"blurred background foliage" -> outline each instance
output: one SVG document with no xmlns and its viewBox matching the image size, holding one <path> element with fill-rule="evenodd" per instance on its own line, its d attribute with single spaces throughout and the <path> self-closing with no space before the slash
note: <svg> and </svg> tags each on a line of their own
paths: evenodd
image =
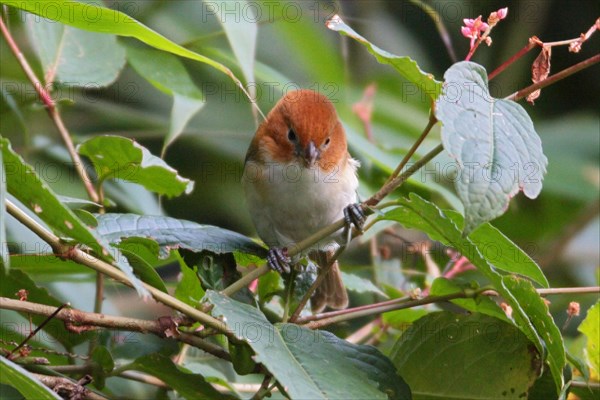
<svg viewBox="0 0 600 400">
<path fill-rule="evenodd" d="M 240 18 L 233 47 L 214 13 L 207 7 L 211 1 L 106 1 L 105 4 L 126 13 L 184 47 L 217 60 L 231 68 L 238 77 L 246 77 L 253 64 L 232 49 L 249 49 L 253 44 L 248 21 L 258 20 L 254 69 L 257 106 L 266 114 L 284 92 L 298 88 L 311 88 L 331 97 L 347 129 L 351 154 L 361 161 L 361 197 L 366 198 L 381 184 L 426 125 L 430 104 L 426 98 L 388 66 L 378 64 L 362 46 L 325 28 L 325 20 L 336 13 L 369 41 L 395 54 L 409 56 L 439 80 L 452 62 L 432 19 L 441 18 L 448 31 L 458 61 L 468 53 L 468 40 L 459 33 L 463 18 L 473 18 L 508 5 L 509 16 L 493 30 L 493 47 L 480 47 L 473 60 L 491 71 L 523 46 L 533 34 L 546 42 L 573 38 L 588 29 L 600 14 L 600 4 L 593 0 L 568 3 L 560 0 L 482 1 L 426 1 L 437 14 L 429 15 L 412 1 L 325 1 L 257 2 L 251 7 L 234 10 L 227 18 Z M 599 243 L 599 189 L 600 173 L 599 70 L 597 65 L 543 90 L 534 107 L 526 103 L 550 163 L 541 196 L 533 201 L 517 195 L 507 213 L 493 223 L 538 261 L 554 287 L 598 285 Z M 172 199 L 159 199 L 137 185 L 116 181 L 107 184 L 107 196 L 118 205 L 115 211 L 166 215 L 219 226 L 253 236 L 254 231 L 246 209 L 240 183 L 245 151 L 257 127 L 250 103 L 229 78 L 210 67 L 187 60 L 180 61 L 206 102 L 203 107 L 188 123 L 183 133 L 166 151 L 164 159 L 182 175 L 197 182 L 192 194 Z M 172 97 L 154 86 L 128 63 L 115 82 L 105 88 L 81 89 L 58 83 L 54 91 L 66 123 L 77 143 L 102 133 L 132 137 L 159 156 L 171 124 Z M 5 42 L 0 40 L 1 71 L 0 134 L 10 139 L 14 147 L 60 195 L 85 198 L 85 191 L 68 163 L 69 159 L 62 142 Z M 369 235 L 342 259 L 345 269 L 406 290 L 422 283 L 426 265 L 419 256 L 398 249 L 390 237 L 371 241 Z M 422 173 L 417 173 L 401 192 L 415 191 L 446 208 L 461 208 L 453 192 L 448 157 L 440 156 Z M 531 83 L 530 67 L 538 51 L 532 51 L 495 79 L 490 86 L 494 97 L 504 97 Z M 44 74 L 21 13 L 9 12 L 12 33 L 40 77 Z M 578 54 L 569 53 L 566 47 L 555 48 L 552 59 L 553 73 L 598 53 L 600 40 L 597 33 Z M 55 293 L 67 293 L 76 285 L 80 298 L 68 300 L 85 310 L 92 307 L 93 281 L 62 282 L 54 276 L 49 284 Z M 364 126 L 352 110 L 369 84 L 375 84 L 371 141 L 366 137 Z M 8 219 L 9 239 L 23 252 L 35 252 L 36 239 L 14 220 Z M 552 308 L 558 327 L 565 321 L 568 296 L 553 298 Z M 438 126 L 419 151 L 420 155 L 439 143 Z M 118 38 L 119 45 L 126 47 L 144 47 L 131 39 Z M 415 232 L 399 232 L 405 241 L 422 240 Z M 594 296 L 579 296 L 584 311 L 594 300 Z M 433 256 L 442 267 L 448 259 L 439 251 Z M 122 306 L 113 298 L 104 310 Z M 127 313 L 141 312 L 134 307 L 129 303 Z M 578 323 L 570 324 L 573 336 Z M 353 302 L 364 301 L 355 294 Z"/>
</svg>

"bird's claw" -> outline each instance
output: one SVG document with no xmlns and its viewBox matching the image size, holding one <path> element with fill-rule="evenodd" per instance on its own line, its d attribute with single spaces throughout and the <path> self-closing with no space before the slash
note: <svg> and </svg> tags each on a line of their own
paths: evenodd
<svg viewBox="0 0 600 400">
<path fill-rule="evenodd" d="M 346 237 L 346 243 L 348 243 L 351 238 L 352 226 L 356 227 L 357 230 L 362 233 L 366 217 L 361 205 L 358 203 L 353 203 L 344 208 L 343 212 L 345 224 L 344 233 Z"/>
<path fill-rule="evenodd" d="M 274 248 L 269 249 L 267 256 L 267 261 L 269 268 L 280 273 L 289 273 L 291 260 L 287 253 L 287 248 L 278 248 L 274 247 Z"/>
</svg>

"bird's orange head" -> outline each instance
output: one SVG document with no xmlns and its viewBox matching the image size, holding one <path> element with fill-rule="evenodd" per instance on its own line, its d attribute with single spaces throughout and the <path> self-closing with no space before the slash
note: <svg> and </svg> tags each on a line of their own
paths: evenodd
<svg viewBox="0 0 600 400">
<path fill-rule="evenodd" d="M 323 170 L 330 171 L 348 157 L 346 137 L 342 126 L 335 109 L 327 97 L 310 90 L 299 90 L 288 93 L 278 102 L 258 129 L 247 155 L 247 159 L 265 162 L 272 162 L 289 163 L 295 161 L 299 161 L 307 168 L 318 166 Z"/>
</svg>

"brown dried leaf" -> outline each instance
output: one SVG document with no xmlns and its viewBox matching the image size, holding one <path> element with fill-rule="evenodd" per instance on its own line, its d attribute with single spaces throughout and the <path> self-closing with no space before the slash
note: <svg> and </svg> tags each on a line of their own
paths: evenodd
<svg viewBox="0 0 600 400">
<path fill-rule="evenodd" d="M 538 56 L 534 61 L 532 65 L 532 82 L 537 83 L 547 78 L 550 72 L 551 62 L 550 64 L 551 54 L 551 47 L 547 46 L 543 46 L 542 50 Z M 533 104 L 535 100 L 539 97 L 541 93 L 541 89 L 533 92 L 527 96 L 527 101 Z"/>
</svg>

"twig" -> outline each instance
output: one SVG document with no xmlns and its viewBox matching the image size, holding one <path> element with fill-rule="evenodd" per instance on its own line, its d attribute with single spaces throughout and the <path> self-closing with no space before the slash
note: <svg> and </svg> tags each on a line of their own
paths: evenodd
<svg viewBox="0 0 600 400">
<path fill-rule="evenodd" d="M 74 382 L 68 378 L 44 375 L 36 373 L 32 373 L 32 375 L 46 386 L 65 398 L 99 400 L 107 400 L 107 398 L 98 394 L 91 390 L 84 387 L 82 382 Z M 86 383 L 89 383 L 91 379 L 90 377 L 86 377 Z"/>
<path fill-rule="evenodd" d="M 492 289 L 486 288 L 482 288 L 478 290 L 467 290 L 442 296 L 428 296 L 421 299 L 411 300 L 407 297 L 396 299 L 354 308 L 329 312 L 305 317 L 295 321 L 311 329 L 318 329 L 332 324 L 357 318 L 392 311 L 415 307 L 422 305 L 447 301 L 462 298 L 473 298 L 479 295 L 490 296 L 498 296 L 498 293 Z M 554 288 L 547 288 L 535 289 L 540 296 L 568 294 L 587 294 L 600 293 L 600 287 L 576 287 Z"/>
<path fill-rule="evenodd" d="M 98 195 L 75 148 L 71 137 L 66 127 L 51 95 L 35 74 L 2 19 L 0 17 L 0 29 L 11 50 L 31 83 L 38 94 L 46 109 L 49 115 L 59 132 L 73 161 L 74 167 L 79 175 L 90 198 L 94 202 L 98 203 L 99 199 Z"/>
<path fill-rule="evenodd" d="M 250 400 L 260 400 L 262 399 L 270 393 L 272 387 L 269 386 L 270 381 L 271 383 L 272 376 L 267 374 L 264 378 L 262 383 L 259 389 Z"/>
<path fill-rule="evenodd" d="M 103 273 L 119 282 L 131 287 L 134 287 L 125 274 L 115 267 L 75 247 L 71 247 L 62 243 L 60 239 L 38 223 L 9 200 L 6 200 L 6 208 L 9 214 L 10 214 L 36 234 L 52 247 L 56 254 L 60 254 L 64 257 Z M 152 286 L 142 282 L 142 284 L 150 293 L 154 299 L 174 309 L 203 324 L 215 329 L 220 332 L 228 336 L 232 341 L 238 341 L 228 330 L 225 324 L 221 321 L 188 305 L 185 303 L 157 289 Z"/>
<path fill-rule="evenodd" d="M 488 76 L 488 80 L 490 81 L 502 72 L 509 66 L 529 52 L 531 50 L 537 46 L 541 46 L 542 42 L 535 36 L 529 39 L 529 43 L 521 49 L 515 54 L 510 58 L 503 63 L 492 72 Z"/>
<path fill-rule="evenodd" d="M 61 309 L 65 306 L 57 308 L 41 304 L 0 297 L 0 309 L 5 309 L 39 315 L 48 315 L 52 318 L 64 321 L 67 326 L 72 328 L 85 327 L 96 327 L 145 333 L 151 333 L 162 338 L 168 337 L 201 349 L 217 357 L 227 360 L 231 360 L 229 353 L 219 346 L 204 340 L 190 333 L 177 331 L 175 327 L 183 320 L 174 318 L 172 324 L 168 325 L 160 320 L 145 320 L 133 318 L 94 313 L 90 313 L 75 309 Z M 39 326 L 30 336 L 35 335 L 46 323 Z M 19 349 L 15 348 L 11 353 Z M 20 348 L 26 341 L 19 346 Z"/>
<path fill-rule="evenodd" d="M 548 86 L 595 64 L 600 62 L 600 53 L 561 71 L 541 81 L 531 85 L 512 94 L 505 99 L 509 100 L 518 101 L 533 92 Z"/>
<path fill-rule="evenodd" d="M 314 282 L 306 292 L 299 303 L 291 317 L 289 322 L 295 322 L 299 318 L 300 314 L 316 289 L 319 287 L 330 271 L 333 265 L 339 257 L 344 250 L 346 246 L 340 246 L 332 256 L 327 265 L 318 275 Z"/>
<path fill-rule="evenodd" d="M 49 314 L 47 318 L 34 330 L 15 348 L 9 352 L 6 358 L 11 359 L 12 354 L 13 354 L 21 348 L 32 338 L 48 323 L 66 306 L 70 304 L 66 303 L 58 307 L 53 312 Z M 22 303 L 25 301 L 7 299 L 18 303 Z"/>
</svg>

